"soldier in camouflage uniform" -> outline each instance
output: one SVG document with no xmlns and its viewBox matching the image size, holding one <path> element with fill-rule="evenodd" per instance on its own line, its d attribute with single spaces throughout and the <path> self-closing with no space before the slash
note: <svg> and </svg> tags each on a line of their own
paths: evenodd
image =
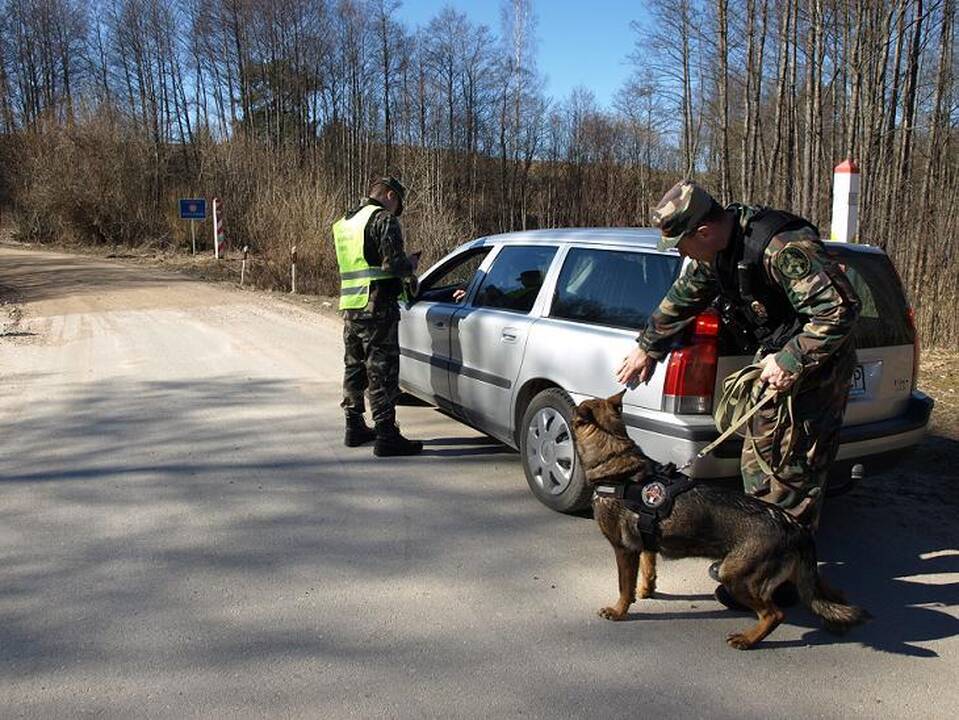
<svg viewBox="0 0 959 720">
<path fill-rule="evenodd" d="M 409 440 L 401 435 L 395 421 L 395 402 L 399 394 L 398 300 L 415 281 L 414 271 L 418 255 L 408 256 L 405 252 L 402 232 L 398 218 L 402 211 L 406 189 L 397 179 L 390 177 L 374 180 L 366 197 L 333 226 L 341 279 L 341 307 L 344 319 L 344 398 L 341 404 L 346 416 L 345 444 L 351 448 L 375 439 L 374 454 L 378 456 L 414 455 L 422 451 L 422 442 Z M 368 389 L 375 431 L 366 426 L 363 416 L 365 409 L 364 394 Z"/>
<path fill-rule="evenodd" d="M 852 332 L 861 304 L 846 276 L 826 254 L 817 230 L 803 218 L 766 208 L 732 205 L 723 209 L 707 192 L 692 182 L 680 182 L 667 192 L 653 212 L 653 223 L 661 229 L 660 250 L 676 247 L 692 260 L 649 319 L 636 347 L 624 361 L 617 376 L 621 383 L 646 382 L 681 331 L 705 308 L 717 305 L 733 311 L 758 346 L 755 360 L 763 365 L 760 380 L 781 394 L 753 417 L 750 430 L 757 439 L 755 450 L 747 443 L 740 461 L 745 491 L 783 508 L 809 527 L 817 526 L 827 474 L 838 447 L 838 438 L 856 360 Z M 771 434 L 779 403 L 785 402 L 785 390 L 793 396 L 794 424 L 783 423 Z"/>
</svg>

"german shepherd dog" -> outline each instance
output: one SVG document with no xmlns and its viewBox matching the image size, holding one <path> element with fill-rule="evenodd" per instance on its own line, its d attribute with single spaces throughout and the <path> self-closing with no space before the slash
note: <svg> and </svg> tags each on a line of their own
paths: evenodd
<svg viewBox="0 0 959 720">
<path fill-rule="evenodd" d="M 719 579 L 737 601 L 757 612 L 758 623 L 749 630 L 729 634 L 726 641 L 731 647 L 744 650 L 752 647 L 772 632 L 784 619 L 783 611 L 772 601 L 775 589 L 786 580 L 795 583 L 801 601 L 823 620 L 827 630 L 840 633 L 870 617 L 864 609 L 847 604 L 840 594 L 827 586 L 818 573 L 815 544 L 811 532 L 779 507 L 737 492 L 699 483 L 677 496 L 670 514 L 659 522 L 658 552 L 668 558 L 701 557 L 721 560 Z M 588 483 L 607 483 L 645 477 L 654 464 L 628 436 L 622 416 L 622 398 L 625 391 L 606 399 L 586 400 L 576 407 L 572 422 L 578 452 Z M 637 523 L 639 517 L 616 498 L 594 496 L 593 511 L 600 528 L 615 550 L 619 583 L 619 601 L 598 611 L 600 616 L 610 620 L 624 620 L 631 604 L 636 601 L 637 569 L 639 573 L 639 598 L 652 597 L 656 581 L 656 552 L 645 548 Z"/>
</svg>

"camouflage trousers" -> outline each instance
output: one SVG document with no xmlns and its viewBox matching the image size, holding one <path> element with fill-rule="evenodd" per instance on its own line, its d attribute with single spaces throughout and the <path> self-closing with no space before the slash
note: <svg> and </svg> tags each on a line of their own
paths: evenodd
<svg viewBox="0 0 959 720">
<path fill-rule="evenodd" d="M 344 321 L 344 364 L 343 399 L 341 406 L 348 413 L 362 414 L 365 410 L 364 394 L 368 389 L 372 415 L 374 423 L 394 424 L 395 420 L 395 402 L 400 393 L 398 384 L 399 364 L 398 321 L 395 317 L 375 318 L 365 319 L 348 319 Z"/>
<path fill-rule="evenodd" d="M 796 517 L 802 524 L 816 528 L 822 507 L 826 480 L 839 446 L 839 432 L 842 425 L 851 379 L 856 365 L 855 349 L 840 349 L 826 364 L 799 380 L 793 399 L 793 420 L 791 424 L 784 422 L 773 431 L 779 406 L 785 401 L 785 397 L 778 397 L 758 412 L 751 421 L 751 433 L 756 439 L 755 448 L 747 441 L 742 454 L 741 467 L 745 492 L 777 505 Z M 770 476 L 760 466 L 759 457 L 776 473 Z"/>
</svg>

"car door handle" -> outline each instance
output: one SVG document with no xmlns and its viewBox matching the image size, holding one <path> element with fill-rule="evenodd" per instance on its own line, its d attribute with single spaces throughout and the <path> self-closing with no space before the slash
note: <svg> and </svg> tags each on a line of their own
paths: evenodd
<svg viewBox="0 0 959 720">
<path fill-rule="evenodd" d="M 501 338 L 502 342 L 507 343 L 515 343 L 517 339 L 517 336 L 514 330 L 510 328 L 502 330 Z"/>
<path fill-rule="evenodd" d="M 433 327 L 442 329 L 442 328 L 446 327 L 446 325 L 444 321 L 434 321 L 433 323 Z"/>
</svg>

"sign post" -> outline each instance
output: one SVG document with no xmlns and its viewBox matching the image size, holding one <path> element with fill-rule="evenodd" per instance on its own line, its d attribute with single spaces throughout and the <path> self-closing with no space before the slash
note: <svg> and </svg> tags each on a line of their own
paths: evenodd
<svg viewBox="0 0 959 720">
<path fill-rule="evenodd" d="M 195 224 L 195 220 L 204 220 L 206 217 L 206 200 L 203 198 L 184 198 L 179 200 L 179 214 L 181 219 L 190 219 L 191 234 L 192 254 L 196 255 Z"/>
</svg>

